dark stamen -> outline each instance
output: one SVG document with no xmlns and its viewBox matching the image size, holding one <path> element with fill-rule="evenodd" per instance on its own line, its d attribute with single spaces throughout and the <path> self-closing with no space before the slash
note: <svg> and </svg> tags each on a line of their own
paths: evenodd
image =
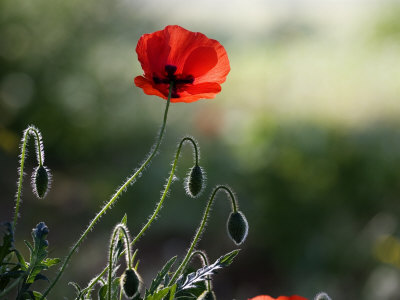
<svg viewBox="0 0 400 300">
<path fill-rule="evenodd" d="M 184 75 L 180 74 L 176 75 L 177 67 L 173 65 L 165 65 L 165 73 L 160 76 L 154 74 L 152 79 L 155 84 L 168 84 L 173 83 L 173 89 L 171 95 L 172 98 L 179 98 L 180 96 L 178 92 L 182 85 L 188 84 L 192 84 L 194 81 L 194 77 L 191 75 Z"/>
<path fill-rule="evenodd" d="M 165 70 L 166 72 L 168 77 L 170 77 L 174 76 L 175 73 L 177 69 L 177 67 L 173 65 L 167 65 L 165 66 Z"/>
</svg>

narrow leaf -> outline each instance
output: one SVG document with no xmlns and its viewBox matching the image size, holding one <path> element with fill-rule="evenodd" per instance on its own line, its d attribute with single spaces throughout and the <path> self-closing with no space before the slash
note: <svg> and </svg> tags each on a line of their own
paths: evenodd
<svg viewBox="0 0 400 300">
<path fill-rule="evenodd" d="M 151 284 L 150 288 L 147 292 L 146 290 L 146 295 L 152 295 L 158 288 L 165 276 L 168 272 L 176 260 L 177 258 L 177 256 L 175 256 L 168 261 L 157 275 L 153 280 Z"/>
</svg>

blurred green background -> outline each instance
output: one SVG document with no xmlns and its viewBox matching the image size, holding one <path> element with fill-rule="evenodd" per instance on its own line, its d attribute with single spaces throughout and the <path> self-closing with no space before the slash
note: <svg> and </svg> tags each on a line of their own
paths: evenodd
<svg viewBox="0 0 400 300">
<path fill-rule="evenodd" d="M 41 220 L 49 226 L 50 257 L 63 257 L 96 212 L 146 155 L 160 126 L 165 104 L 163 99 L 145 95 L 133 83 L 133 78 L 142 73 L 134 50 L 140 35 L 162 29 L 167 24 L 177 24 L 220 41 L 228 52 L 232 70 L 216 99 L 171 105 L 166 136 L 159 154 L 137 183 L 129 188 L 85 240 L 49 299 L 73 298 L 73 288 L 66 284 L 72 280 L 84 285 L 105 265 L 108 240 L 113 226 L 127 213 L 130 231 L 136 234 L 152 211 L 164 185 L 177 144 L 185 134 L 193 135 L 201 145 L 201 163 L 208 175 L 208 187 L 200 199 L 188 199 L 182 187 L 186 172 L 192 164 L 191 149 L 183 150 L 175 182 L 159 218 L 139 243 L 140 272 L 147 283 L 168 258 L 176 254 L 183 255 L 199 222 L 209 195 L 216 184 L 229 184 L 237 194 L 241 208 L 249 220 L 250 233 L 233 265 L 215 276 L 214 287 L 219 299 L 244 299 L 260 294 L 280 295 L 299 294 L 310 298 L 323 289 L 335 299 L 400 299 L 400 1 L 319 1 L 313 0 L 255 1 L 68 0 L 0 0 L 0 220 L 12 220 L 21 133 L 31 123 L 42 131 L 46 153 L 46 164 L 53 172 L 53 187 L 45 200 L 36 200 L 29 188 L 29 174 L 25 177 L 23 200 L 16 238 L 18 248 L 24 248 L 23 239 L 30 239 L 30 230 Z M 229 213 L 229 203 L 219 195 L 199 248 L 206 250 L 212 261 L 235 247 L 225 234 L 225 223 Z M 25 171 L 30 174 L 35 164 L 32 143 Z"/>
</svg>

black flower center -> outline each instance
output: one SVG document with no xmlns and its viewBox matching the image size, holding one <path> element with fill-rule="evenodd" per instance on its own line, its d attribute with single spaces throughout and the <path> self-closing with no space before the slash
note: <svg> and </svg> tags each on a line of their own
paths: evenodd
<svg viewBox="0 0 400 300">
<path fill-rule="evenodd" d="M 177 69 L 177 67 L 173 65 L 166 65 L 165 68 L 165 73 L 160 77 L 156 75 L 153 75 L 153 82 L 156 84 L 173 84 L 172 92 L 171 97 L 174 98 L 179 98 L 178 90 L 184 85 L 188 84 L 192 84 L 194 81 L 194 77 L 191 75 L 175 74 Z"/>
</svg>

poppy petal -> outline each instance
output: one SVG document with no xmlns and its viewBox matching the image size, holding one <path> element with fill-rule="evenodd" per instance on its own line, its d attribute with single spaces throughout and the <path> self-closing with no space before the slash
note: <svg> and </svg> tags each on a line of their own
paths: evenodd
<svg viewBox="0 0 400 300">
<path fill-rule="evenodd" d="M 257 296 L 253 298 L 247 300 L 275 300 L 275 299 L 269 296 L 265 295 L 259 295 L 261 296 Z"/>
<path fill-rule="evenodd" d="M 137 87 L 142 88 L 145 94 L 149 95 L 153 95 L 161 97 L 165 99 L 167 99 L 167 95 L 166 97 L 159 89 L 154 88 L 152 82 L 146 78 L 142 76 L 137 76 L 136 78 L 135 76 L 134 82 Z"/>
<path fill-rule="evenodd" d="M 266 295 L 261 295 L 253 298 L 247 299 L 250 300 L 308 300 L 308 299 L 297 295 L 287 296 L 280 296 L 277 298 L 276 299 L 270 296 Z"/>
<path fill-rule="evenodd" d="M 187 86 L 184 91 L 179 93 L 180 97 L 178 98 L 173 98 L 172 97 L 171 102 L 184 102 L 188 103 L 193 102 L 200 99 L 210 99 L 215 97 L 217 93 L 221 92 L 221 86 L 217 83 L 212 82 L 208 82 L 206 83 L 196 84 Z"/>
<path fill-rule="evenodd" d="M 214 98 L 216 94 L 221 91 L 221 84 L 225 81 L 230 69 L 228 57 L 224 47 L 216 40 L 210 39 L 203 34 L 198 32 L 192 32 L 176 25 L 170 25 L 159 31 L 149 34 L 145 34 L 139 39 L 136 51 L 144 73 L 144 75 L 135 78 L 135 84 L 139 87 L 143 89 L 146 94 L 158 96 L 167 99 L 170 83 L 174 84 L 173 96 L 170 102 L 192 102 L 204 98 Z"/>
<path fill-rule="evenodd" d="M 216 52 L 213 47 L 199 47 L 194 49 L 187 58 L 182 72 L 184 74 L 189 74 L 196 78 L 203 75 L 212 69 L 218 62 L 218 57 Z"/>
<path fill-rule="evenodd" d="M 227 76 L 230 71 L 230 65 L 227 53 L 223 46 L 216 41 L 219 45 L 215 45 L 215 50 L 217 54 L 218 59 L 218 63 L 211 70 L 205 74 L 196 78 L 196 82 L 208 82 L 206 81 L 215 82 L 221 84 L 225 81 Z"/>
</svg>

